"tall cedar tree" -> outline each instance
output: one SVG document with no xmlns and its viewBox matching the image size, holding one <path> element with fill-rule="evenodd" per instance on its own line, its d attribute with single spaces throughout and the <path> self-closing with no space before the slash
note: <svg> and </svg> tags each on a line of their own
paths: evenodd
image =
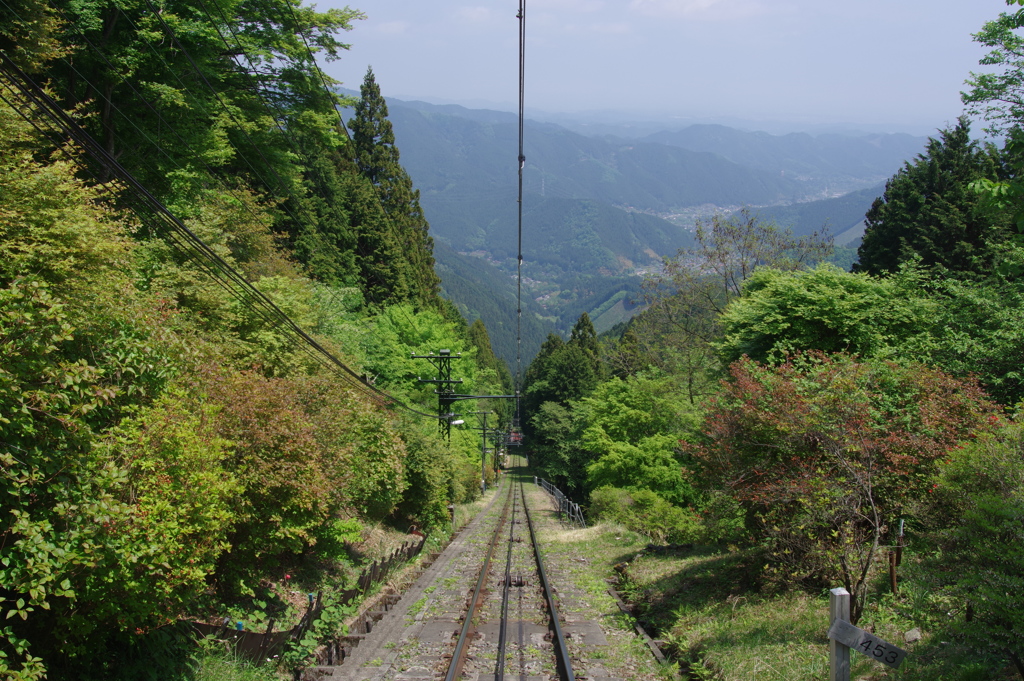
<svg viewBox="0 0 1024 681">
<path fill-rule="evenodd" d="M 468 333 L 471 342 L 477 349 L 477 364 L 484 370 L 493 370 L 500 383 L 503 394 L 512 394 L 514 385 L 510 371 L 505 361 L 496 356 L 492 348 L 489 334 L 485 325 L 481 319 L 477 319 L 470 325 Z M 495 400 L 492 404 L 499 417 L 499 422 L 506 423 L 511 420 L 512 414 L 513 402 L 509 400 Z"/>
<path fill-rule="evenodd" d="M 858 252 L 859 261 L 854 270 L 877 274 L 893 272 L 904 262 L 917 255 L 925 266 L 960 272 L 989 273 L 994 260 L 994 246 L 1009 236 L 1007 216 L 982 208 L 982 197 L 968 185 L 982 179 L 998 179 L 1001 161 L 993 147 L 982 148 L 970 138 L 970 127 L 967 118 L 960 118 L 955 128 L 942 131 L 939 139 L 931 139 L 924 154 L 908 164 L 887 182 L 885 194 L 876 200 L 866 215 L 867 229 Z"/>
<path fill-rule="evenodd" d="M 583 313 L 571 331 L 570 339 L 567 343 L 555 334 L 550 334 L 525 372 L 523 391 L 524 427 L 528 436 L 537 437 L 540 433 L 531 419 L 540 413 L 543 403 L 550 402 L 564 406 L 589 394 L 599 383 L 602 373 L 596 334 L 587 312 Z"/>
<path fill-rule="evenodd" d="M 355 285 L 359 268 L 356 262 L 356 228 L 353 223 L 359 214 L 350 207 L 355 203 L 352 197 L 354 191 L 365 182 L 348 161 L 315 130 L 296 124 L 291 131 L 305 159 L 306 176 L 303 183 L 307 192 L 296 203 L 300 204 L 307 219 L 293 231 L 292 245 L 295 255 L 315 278 L 333 285 Z M 364 186 L 364 194 L 369 188 Z"/>
<path fill-rule="evenodd" d="M 413 189 L 412 180 L 399 162 L 399 154 L 385 101 L 375 80 L 372 68 L 368 68 L 364 81 L 360 88 L 361 96 L 350 123 L 359 172 L 375 187 L 380 204 L 386 215 L 385 226 L 361 231 L 359 237 L 359 254 L 362 259 L 369 258 L 373 261 L 397 262 L 392 268 L 395 280 L 374 282 L 391 299 L 408 299 L 424 303 L 437 303 L 440 280 L 434 271 L 433 241 L 419 202 L 419 191 Z"/>
<path fill-rule="evenodd" d="M 600 378 L 602 374 L 599 345 L 595 329 L 587 312 L 583 312 L 572 329 L 570 335 L 569 343 L 578 346 L 589 359 L 595 375 Z"/>
</svg>

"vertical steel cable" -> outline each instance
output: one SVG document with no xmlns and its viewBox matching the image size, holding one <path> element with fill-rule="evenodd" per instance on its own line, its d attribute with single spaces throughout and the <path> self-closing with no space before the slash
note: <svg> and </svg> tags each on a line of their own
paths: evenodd
<svg viewBox="0 0 1024 681">
<path fill-rule="evenodd" d="M 517 16 L 519 20 L 519 89 L 518 152 L 518 246 L 517 273 L 517 363 L 515 392 L 519 394 L 522 387 L 522 357 L 521 353 L 522 333 L 522 305 L 521 301 L 522 285 L 522 266 L 523 262 L 522 247 L 523 184 L 523 174 L 525 165 L 524 144 L 524 118 L 525 68 L 525 0 L 519 0 L 519 10 Z M 519 399 L 516 403 L 516 416 L 519 417 Z"/>
</svg>

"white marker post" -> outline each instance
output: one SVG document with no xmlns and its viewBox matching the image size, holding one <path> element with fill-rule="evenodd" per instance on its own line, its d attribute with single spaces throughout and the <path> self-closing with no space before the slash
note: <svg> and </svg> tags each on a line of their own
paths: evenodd
<svg viewBox="0 0 1024 681">
<path fill-rule="evenodd" d="M 834 639 L 830 638 L 829 642 L 830 662 L 830 672 L 829 681 L 850 681 L 851 670 L 850 655 L 850 647 Z M 830 611 L 829 624 L 831 629 L 837 620 L 849 622 L 850 616 L 850 594 L 844 587 L 830 589 Z"/>
<path fill-rule="evenodd" d="M 830 674 L 829 681 L 850 681 L 851 668 L 850 655 L 851 648 L 881 663 L 896 669 L 906 657 L 907 652 L 867 631 L 859 628 L 849 623 L 850 603 L 850 595 L 845 588 L 840 587 L 830 590 L 830 627 L 828 633 L 830 644 Z"/>
</svg>

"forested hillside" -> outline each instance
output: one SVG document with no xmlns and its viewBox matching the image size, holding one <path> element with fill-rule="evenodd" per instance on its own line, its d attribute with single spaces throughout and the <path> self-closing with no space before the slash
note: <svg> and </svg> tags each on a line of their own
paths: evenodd
<svg viewBox="0 0 1024 681">
<path fill-rule="evenodd" d="M 181 633 L 178 620 L 281 627 L 304 610 L 307 594 L 347 590 L 383 534 L 446 536 L 452 504 L 471 501 L 496 474 L 483 449 L 513 423 L 510 401 L 470 403 L 467 429 L 442 437 L 457 415 L 441 413 L 429 355 L 446 349 L 465 393 L 507 396 L 517 389 L 505 361 L 515 355 L 515 122 L 499 114 L 387 103 L 371 69 L 356 96 L 342 97 L 317 62 L 344 58 L 343 36 L 362 12 L 279 0 L 6 0 L 0 4 L 0 610 L 0 676 L 14 680 L 196 679 L 222 653 Z M 1024 10 L 990 22 L 975 39 L 992 52 L 967 83 L 967 113 L 984 119 L 1005 146 L 976 142 L 967 116 L 915 149 L 913 138 L 771 138 L 700 129 L 656 143 L 583 137 L 551 125 L 528 125 L 523 326 L 526 357 L 521 417 L 530 464 L 587 507 L 591 519 L 718 562 L 711 573 L 633 590 L 636 615 L 652 623 L 695 677 L 730 679 L 728 653 L 742 641 L 726 631 L 749 608 L 779 609 L 789 593 L 811 598 L 838 584 L 853 594 L 853 620 L 872 627 L 904 622 L 927 630 L 912 680 L 1024 677 L 1024 433 L 1019 414 L 1024 394 L 1024 59 Z M 889 177 L 868 210 L 853 272 L 828 264 L 836 249 L 817 229 L 824 213 L 851 216 L 864 194 L 828 204 L 779 207 L 867 178 Z M 279 658 L 281 674 L 294 675 L 324 632 L 337 633 L 347 610 L 332 608 Z M 906 548 L 900 593 L 885 592 L 886 551 Z M 718 595 L 699 607 L 684 599 L 710 585 Z M 750 209 L 716 212 L 748 204 L 777 209 L 777 223 Z M 493 412 L 489 436 L 474 428 L 476 411 Z"/>
<path fill-rule="evenodd" d="M 555 125 L 532 123 L 527 124 L 525 155 L 532 172 L 524 176 L 525 190 L 533 195 L 599 200 L 613 204 L 666 212 L 676 208 L 707 203 L 719 205 L 758 204 L 797 200 L 808 194 L 797 180 L 780 177 L 777 172 L 753 170 L 710 153 L 695 152 L 659 144 L 610 141 L 576 134 Z M 396 129 L 409 170 L 426 197 L 474 197 L 499 188 L 507 191 L 510 180 L 515 180 L 516 121 L 498 115 L 497 120 L 476 120 L 432 109 L 408 107 L 397 101 L 392 107 Z M 510 148 L 514 154 L 511 167 L 508 160 Z"/>
<path fill-rule="evenodd" d="M 635 140 L 581 135 L 556 125 L 526 121 L 524 228 L 526 292 L 532 304 L 526 306 L 530 327 L 524 337 L 524 353 L 530 358 L 544 339 L 543 325 L 551 325 L 564 336 L 582 311 L 593 313 L 601 331 L 633 313 L 638 303 L 639 274 L 660 266 L 660 259 L 692 244 L 693 219 L 754 204 L 804 234 L 829 226 L 835 235 L 859 222 L 879 192 L 825 201 L 808 200 L 877 184 L 924 147 L 924 139 L 907 136 L 777 136 L 733 130 L 719 126 L 697 126 Z M 483 262 L 508 276 L 515 274 L 516 195 L 515 162 L 517 123 L 514 114 L 391 99 L 390 110 L 408 169 L 423 192 L 422 201 L 431 218 L 434 236 L 452 248 L 443 269 L 454 285 L 448 289 L 464 314 L 494 326 L 504 323 L 493 307 L 454 280 L 480 277 Z M 854 258 L 853 250 L 837 254 L 836 261 L 848 267 Z M 625 306 L 602 319 L 598 316 L 621 300 Z M 474 264 L 459 254 L 479 259 Z"/>
<path fill-rule="evenodd" d="M 434 387 L 417 382 L 432 369 L 412 356 L 447 349 L 461 356 L 454 372 L 477 394 L 509 394 L 509 370 L 493 356 L 486 328 L 468 324 L 439 292 L 429 225 L 397 151 L 387 109 L 371 71 L 356 101 L 338 101 L 314 59 L 339 59 L 346 47 L 338 37 L 363 15 L 349 8 L 320 11 L 288 2 L 64 2 L 26 0 L 0 6 L 0 599 L 5 617 L 0 638 L 0 676 L 9 679 L 190 679 L 208 658 L 172 625 L 178 618 L 288 624 L 301 613 L 291 594 L 346 589 L 365 557 L 353 548 L 381 524 L 441 533 L 449 524 L 448 505 L 480 494 L 481 437 L 470 430 L 450 445 L 439 437 Z M 313 634 L 286 652 L 284 666 L 297 669 L 317 640 Z M 339 124 L 337 105 L 355 104 L 350 136 Z M 346 612 L 328 607 L 322 619 L 326 633 Z M 480 404 L 499 413 L 498 424 L 509 424 L 507 404 Z"/>
</svg>

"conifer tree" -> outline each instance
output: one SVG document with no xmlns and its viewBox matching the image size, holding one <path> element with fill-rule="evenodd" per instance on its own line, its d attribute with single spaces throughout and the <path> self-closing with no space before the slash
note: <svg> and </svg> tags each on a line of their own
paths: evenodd
<svg viewBox="0 0 1024 681">
<path fill-rule="evenodd" d="M 433 244 L 428 225 L 419 203 L 419 191 L 414 189 L 411 179 L 400 163 L 392 125 L 389 120 L 386 103 L 370 67 L 360 88 L 361 96 L 350 124 L 359 171 L 374 187 L 386 217 L 373 234 L 363 230 L 360 235 L 360 256 L 398 261 L 393 268 L 396 279 L 392 298 L 401 298 L 400 289 L 407 288 L 409 298 L 424 303 L 437 304 L 439 279 L 434 271 Z"/>
<path fill-rule="evenodd" d="M 570 335 L 569 343 L 577 346 L 590 361 L 591 367 L 595 375 L 600 377 L 602 370 L 600 359 L 600 350 L 596 332 L 592 322 L 587 312 L 583 312 L 572 329 Z"/>
<path fill-rule="evenodd" d="M 510 371 L 506 363 L 494 354 L 486 324 L 480 319 L 476 319 L 469 328 L 469 338 L 478 351 L 477 362 L 481 368 L 493 370 L 501 381 L 503 388 L 507 391 L 511 391 L 513 387 Z"/>
<path fill-rule="evenodd" d="M 345 186 L 359 179 L 350 165 L 348 172 L 352 176 L 347 178 L 340 155 L 325 142 L 321 134 L 296 124 L 291 132 L 305 158 L 306 173 L 303 181 L 305 193 L 294 198 L 297 212 L 307 219 L 293 224 L 292 246 L 297 259 L 305 265 L 310 275 L 319 280 L 332 285 L 349 286 L 358 284 L 355 235 L 350 214 L 346 207 L 348 196 Z"/>
<path fill-rule="evenodd" d="M 931 139 L 925 152 L 912 163 L 908 163 L 887 183 L 884 195 L 875 201 L 866 216 L 867 229 L 858 252 L 859 262 L 854 269 L 874 274 L 893 272 L 904 262 L 916 254 L 925 266 L 953 271 L 987 273 L 993 265 L 993 246 L 1009 237 L 1007 216 L 983 208 L 981 196 L 969 186 L 981 178 L 996 179 L 1001 168 L 995 148 L 982 148 L 970 136 L 970 126 L 966 118 L 961 118 L 955 128 L 941 131 L 939 139 Z"/>
</svg>

